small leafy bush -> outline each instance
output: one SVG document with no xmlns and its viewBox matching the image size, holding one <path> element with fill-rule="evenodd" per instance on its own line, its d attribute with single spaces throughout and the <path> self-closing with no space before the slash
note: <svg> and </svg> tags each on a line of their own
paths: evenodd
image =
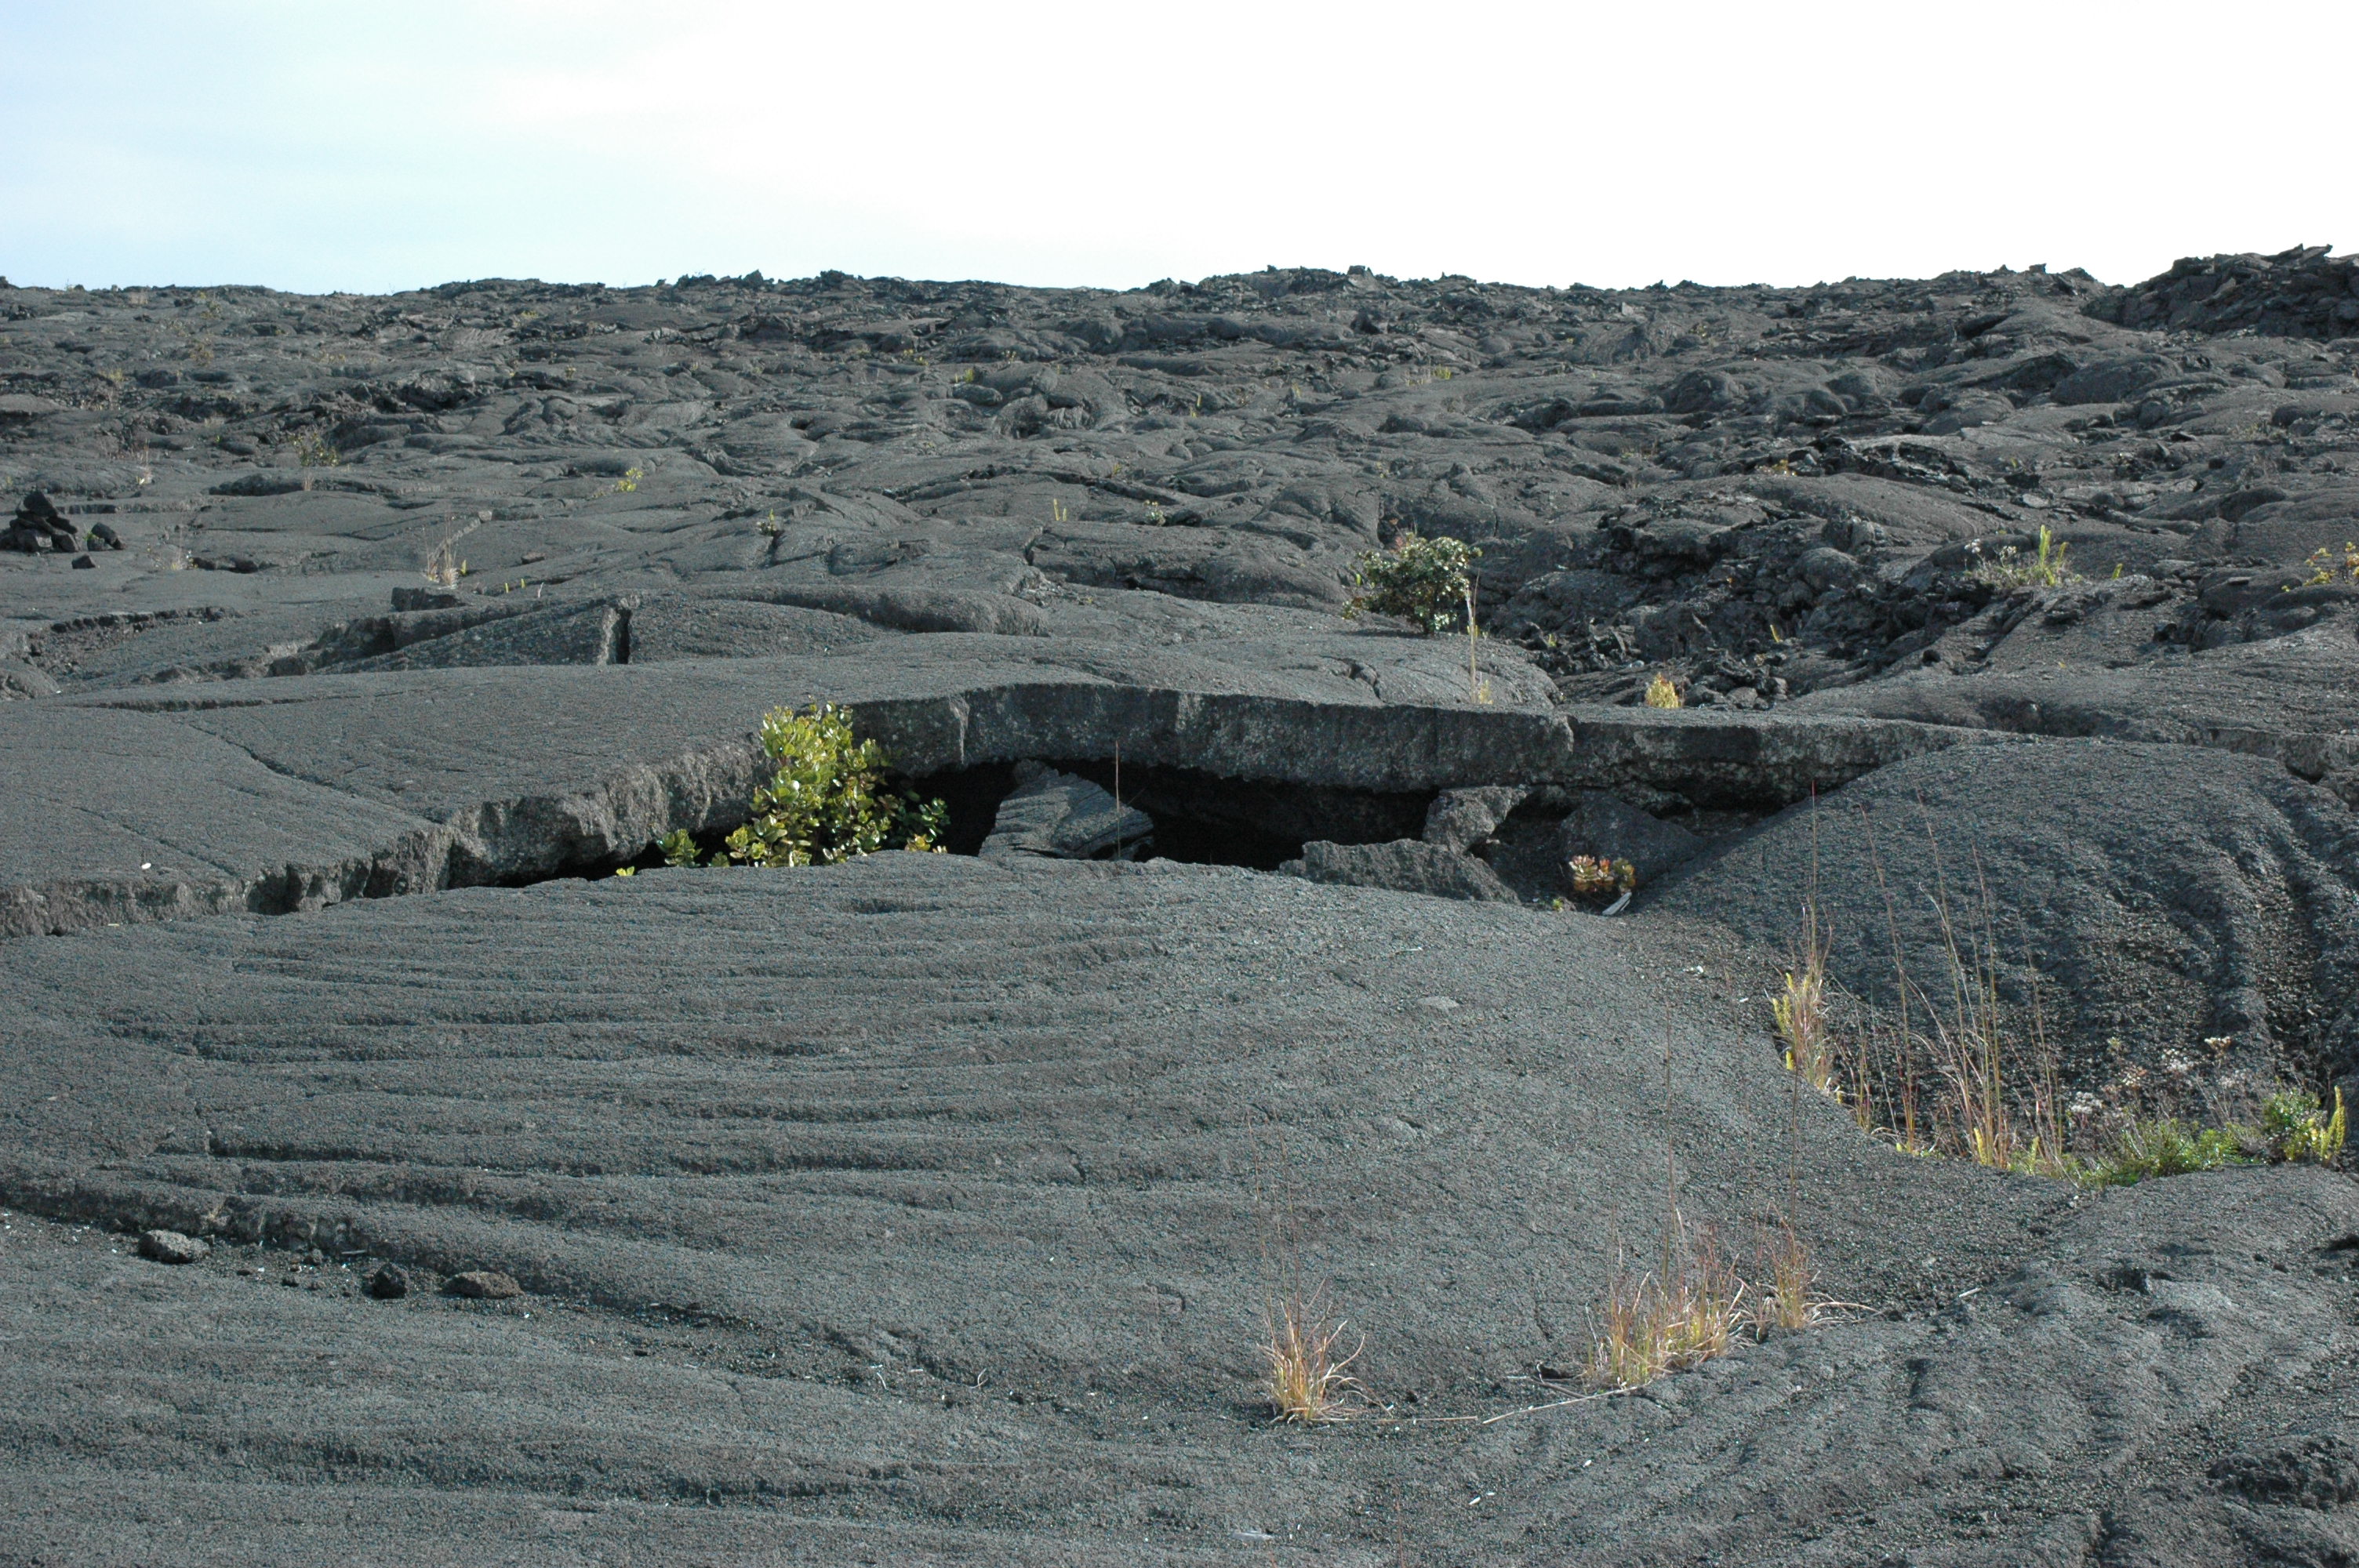
<svg viewBox="0 0 2359 1568">
<path fill-rule="evenodd" d="M 2327 1163 L 2339 1157 L 2347 1136 L 2347 1108 L 2338 1087 L 2331 1114 L 2323 1108 L 2315 1094 L 2298 1090 L 2274 1094 L 2265 1102 L 2262 1112 L 2263 1130 L 2275 1157 L 2285 1162 Z"/>
<path fill-rule="evenodd" d="M 802 711 L 775 708 L 763 720 L 760 739 L 778 772 L 754 794 L 751 820 L 729 835 L 722 849 L 704 862 L 782 867 L 831 864 L 886 849 L 940 851 L 948 808 L 940 799 L 921 803 L 911 792 L 892 790 L 886 779 L 890 758 L 875 741 L 854 741 L 851 710 L 823 702 Z M 669 865 L 696 864 L 697 845 L 683 829 L 668 836 L 660 845 Z"/>
<path fill-rule="evenodd" d="M 1615 860 L 1600 856 L 1575 856 L 1567 862 L 1568 871 L 1574 892 L 1581 896 L 1595 897 L 1631 892 L 1635 888 L 1636 877 L 1634 864 L 1626 860 Z"/>
<path fill-rule="evenodd" d="M 2170 1118 L 2132 1123 L 2106 1153 L 2092 1160 L 2068 1159 L 2068 1172 L 2088 1185 L 2132 1184 L 2147 1176 L 2166 1176 L 2267 1162 L 2330 1163 L 2341 1154 L 2347 1136 L 2347 1109 L 2338 1089 L 2330 1113 L 2313 1093 L 2290 1089 L 2272 1095 L 2263 1104 L 2259 1127 L 2239 1124 L 2200 1129 Z"/>
<path fill-rule="evenodd" d="M 2335 582 L 2338 569 L 2347 572 L 2352 583 L 2359 584 L 2359 546 L 2347 541 L 2343 547 L 2339 563 L 2330 548 L 2322 547 L 2312 553 L 2306 563 L 2310 572 L 2300 587 L 2326 586 Z"/>
<path fill-rule="evenodd" d="M 1683 706 L 1681 696 L 1676 685 L 1668 676 L 1658 674 L 1650 681 L 1645 692 L 1644 704 L 1651 708 L 1676 709 Z"/>
<path fill-rule="evenodd" d="M 1472 563 L 1482 552 L 1453 538 L 1423 539 L 1412 534 L 1403 536 L 1393 550 L 1371 552 L 1360 558 L 1353 582 L 1365 591 L 1354 596 L 1345 612 L 1348 616 L 1369 612 L 1400 617 L 1417 623 L 1429 637 L 1464 624 L 1472 618 Z"/>
<path fill-rule="evenodd" d="M 2119 1136 L 2110 1152 L 2092 1160 L 2074 1162 L 2072 1172 L 2086 1185 L 2130 1185 L 2143 1179 L 2211 1171 L 2254 1162 L 2236 1130 L 2229 1128 L 2196 1128 L 2173 1117 L 2134 1123 Z"/>
</svg>

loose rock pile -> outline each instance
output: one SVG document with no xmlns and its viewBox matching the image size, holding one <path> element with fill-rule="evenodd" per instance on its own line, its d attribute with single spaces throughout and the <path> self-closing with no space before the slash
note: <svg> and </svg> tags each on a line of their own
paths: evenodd
<svg viewBox="0 0 2359 1568">
<path fill-rule="evenodd" d="M 2246 330 L 2276 336 L 2331 339 L 2359 338 L 2359 255 L 2332 256 L 2330 245 L 2298 247 L 2272 255 L 2248 254 L 2181 259 L 2168 273 L 2129 289 L 2115 291 L 2091 304 L 2090 314 L 2123 326 L 2214 333 Z"/>
</svg>

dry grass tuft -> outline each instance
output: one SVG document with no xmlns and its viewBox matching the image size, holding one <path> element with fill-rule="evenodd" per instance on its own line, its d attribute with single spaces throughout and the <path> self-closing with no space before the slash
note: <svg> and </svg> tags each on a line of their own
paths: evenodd
<svg viewBox="0 0 2359 1568">
<path fill-rule="evenodd" d="M 1597 1389 L 1630 1389 L 1643 1386 L 1666 1373 L 1688 1368 L 1726 1354 L 1745 1317 L 1743 1303 L 1746 1287 L 1721 1255 L 1712 1234 L 1706 1229 L 1690 1248 L 1675 1220 L 1663 1267 L 1653 1272 L 1635 1273 L 1625 1269 L 1609 1286 L 1598 1313 L 1592 1349 L 1584 1368 L 1584 1381 Z"/>
<path fill-rule="evenodd" d="M 1267 1365 L 1265 1385 L 1276 1422 L 1328 1423 L 1347 1420 L 1365 1405 L 1364 1390 L 1349 1370 L 1364 1346 L 1357 1343 L 1348 1354 L 1338 1355 L 1347 1321 L 1329 1317 L 1322 1287 L 1306 1296 L 1297 1293 L 1271 1305 L 1267 1313 L 1267 1336 L 1263 1350 Z"/>
<path fill-rule="evenodd" d="M 464 568 L 454 552 L 453 540 L 446 539 L 438 544 L 430 553 L 422 572 L 423 577 L 431 585 L 447 589 L 456 589 Z"/>
<path fill-rule="evenodd" d="M 1779 991 L 1771 1000 L 1774 1023 L 1785 1048 L 1785 1065 L 1821 1092 L 1837 1093 L 1837 1064 L 1832 1046 L 1827 1020 L 1829 946 L 1813 904 L 1809 913 L 1809 931 L 1793 968 L 1784 972 Z"/>
<path fill-rule="evenodd" d="M 1767 1279 L 1747 1315 L 1747 1323 L 1760 1335 L 1773 1330 L 1798 1331 L 1816 1326 L 1846 1305 L 1820 1294 L 1815 1273 L 1800 1238 L 1790 1226 L 1785 1226 L 1764 1249 L 1762 1272 Z"/>
<path fill-rule="evenodd" d="M 1679 688 L 1667 675 L 1658 674 L 1650 681 L 1644 694 L 1644 704 L 1651 708 L 1676 709 L 1684 706 Z"/>
</svg>

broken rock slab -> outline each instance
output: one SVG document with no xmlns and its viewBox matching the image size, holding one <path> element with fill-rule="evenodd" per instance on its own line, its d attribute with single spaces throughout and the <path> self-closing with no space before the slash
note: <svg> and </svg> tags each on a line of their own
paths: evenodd
<svg viewBox="0 0 2359 1568">
<path fill-rule="evenodd" d="M 1302 860 L 1283 863 L 1277 871 L 1320 882 L 1386 889 L 1454 899 L 1518 903 L 1518 897 L 1484 861 L 1442 846 L 1413 838 L 1375 844 L 1343 844 L 1319 840 L 1305 844 Z"/>
<path fill-rule="evenodd" d="M 1021 855 L 1068 860 L 1119 858 L 1153 834 L 1154 823 L 1144 812 L 1119 804 L 1106 790 L 1091 781 L 1026 762 L 1016 766 L 1017 788 L 1001 803 L 993 831 L 979 851 L 985 859 Z"/>
<path fill-rule="evenodd" d="M 1533 793 L 1527 786 L 1502 785 L 1441 791 L 1428 810 L 1422 837 L 1426 842 L 1462 853 L 1492 836 L 1506 818 Z"/>
</svg>

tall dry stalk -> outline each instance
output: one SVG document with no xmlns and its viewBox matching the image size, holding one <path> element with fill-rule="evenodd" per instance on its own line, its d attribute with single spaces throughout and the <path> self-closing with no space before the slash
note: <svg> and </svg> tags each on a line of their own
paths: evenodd
<svg viewBox="0 0 2359 1568">
<path fill-rule="evenodd" d="M 1659 1263 L 1652 1272 L 1633 1272 L 1624 1262 L 1609 1283 L 1596 1315 L 1591 1351 L 1583 1368 L 1584 1381 L 1600 1390 L 1641 1387 L 1661 1375 L 1725 1354 L 1740 1321 L 1745 1287 L 1720 1251 L 1715 1234 L 1707 1227 L 1691 1238 L 1680 1215 L 1674 1133 L 1675 1102 L 1674 1040 L 1668 1017 L 1663 1025 L 1664 1102 L 1663 1142 L 1666 1181 L 1666 1202 Z"/>
<path fill-rule="evenodd" d="M 1927 899 L 1939 932 L 1950 981 L 1947 1008 L 1934 1006 L 1908 974 L 1886 886 L 1887 916 L 1893 919 L 1896 980 L 1903 1010 L 1901 1044 L 1904 1054 L 1913 1051 L 1917 1037 L 1908 1022 L 1912 1001 L 1924 1006 L 1928 1054 L 1943 1090 L 1936 1108 L 1933 1139 L 1987 1166 L 2031 1172 L 2060 1172 L 2065 1166 L 2056 1054 L 2045 1029 L 2036 970 L 2025 938 L 2025 969 L 2030 977 L 2027 1031 L 2019 1033 L 2017 1022 L 2001 992 L 2001 941 L 1997 905 L 1978 845 L 1972 849 L 1975 900 L 1963 923 L 1956 915 L 1938 836 L 1921 795 L 1918 801 L 1935 883 Z M 2025 1087 L 2017 1088 L 2012 1075 L 2019 1068 L 2025 1073 Z"/>
<path fill-rule="evenodd" d="M 1871 864 L 1885 907 L 1899 1012 L 1898 1031 L 1894 1042 L 1894 1069 L 1886 1082 L 1886 1102 L 1891 1119 L 1886 1123 L 1902 1149 L 1916 1152 L 1929 1147 L 1919 1125 L 1917 1037 L 1911 1024 L 1911 991 L 1894 901 L 1884 867 L 1871 814 L 1863 806 L 1858 813 L 1869 848 Z M 1872 1024 L 1855 1056 L 1855 1080 L 1868 1127 L 1873 1131 L 1875 1120 L 1874 1104 L 1879 1074 L 1872 1058 L 1875 1031 Z"/>
<path fill-rule="evenodd" d="M 1803 901 L 1803 934 L 1771 1005 L 1774 1023 L 1785 1047 L 1784 1059 L 1788 1069 L 1822 1092 L 1838 1094 L 1837 1064 L 1830 1041 L 1827 1012 L 1831 934 L 1821 918 L 1819 896 L 1819 827 L 1814 788 L 1811 816 L 1812 848 L 1810 876 Z"/>
</svg>

